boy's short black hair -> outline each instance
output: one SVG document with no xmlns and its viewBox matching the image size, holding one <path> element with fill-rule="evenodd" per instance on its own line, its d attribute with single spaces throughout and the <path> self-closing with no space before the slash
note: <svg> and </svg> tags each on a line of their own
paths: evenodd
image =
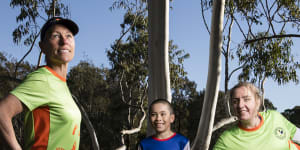
<svg viewBox="0 0 300 150">
<path fill-rule="evenodd" d="M 174 114 L 174 110 L 171 104 L 168 100 L 164 99 L 160 99 L 162 98 L 158 99 L 157 99 L 152 102 L 149 107 L 149 114 L 151 114 L 152 106 L 155 104 L 160 103 L 168 105 L 170 113 L 170 114 Z"/>
</svg>

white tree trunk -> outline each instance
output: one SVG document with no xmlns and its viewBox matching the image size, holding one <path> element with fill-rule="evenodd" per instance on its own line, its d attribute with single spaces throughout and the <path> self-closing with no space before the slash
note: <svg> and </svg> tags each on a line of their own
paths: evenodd
<svg viewBox="0 0 300 150">
<path fill-rule="evenodd" d="M 171 102 L 170 78 L 169 67 L 168 43 L 169 41 L 169 0 L 148 0 L 148 17 L 149 25 L 148 23 L 149 29 L 149 47 L 148 51 L 149 61 L 149 78 L 148 101 L 148 105 L 154 100 L 160 98 L 166 99 Z M 149 135 L 153 133 L 150 127 L 149 120 L 148 123 L 148 130 L 147 134 Z"/>
<path fill-rule="evenodd" d="M 205 94 L 202 112 L 197 132 L 194 143 L 192 145 L 192 150 L 208 150 L 210 142 L 213 126 L 218 95 L 219 89 L 221 69 L 221 58 L 222 36 L 223 24 L 224 8 L 225 0 L 214 0 L 213 3 L 213 8 L 211 28 L 210 39 L 210 47 L 208 75 Z"/>
</svg>

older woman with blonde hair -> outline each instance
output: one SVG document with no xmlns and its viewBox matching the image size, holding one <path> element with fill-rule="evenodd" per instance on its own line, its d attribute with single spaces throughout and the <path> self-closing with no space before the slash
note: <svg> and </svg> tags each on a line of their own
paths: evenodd
<svg viewBox="0 0 300 150">
<path fill-rule="evenodd" d="M 300 129 L 298 128 L 279 113 L 273 110 L 267 110 L 263 112 L 259 112 L 259 108 L 261 107 L 262 101 L 260 90 L 251 83 L 245 82 L 241 82 L 236 85 L 231 89 L 230 94 L 230 102 L 233 107 L 235 115 L 239 118 L 238 124 L 227 130 L 220 136 L 217 142 L 214 147 L 214 150 L 300 150 L 300 147 L 293 142 L 300 143 Z"/>
</svg>

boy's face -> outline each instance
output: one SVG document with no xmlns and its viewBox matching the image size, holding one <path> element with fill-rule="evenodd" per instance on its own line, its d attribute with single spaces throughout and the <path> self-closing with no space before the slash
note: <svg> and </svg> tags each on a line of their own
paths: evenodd
<svg viewBox="0 0 300 150">
<path fill-rule="evenodd" d="M 171 123 L 173 123 L 175 118 L 174 114 L 170 114 L 170 112 L 169 108 L 167 104 L 159 103 L 155 103 L 157 104 L 152 105 L 150 116 L 151 123 L 153 127 L 158 134 L 166 132 L 171 131 Z"/>
</svg>

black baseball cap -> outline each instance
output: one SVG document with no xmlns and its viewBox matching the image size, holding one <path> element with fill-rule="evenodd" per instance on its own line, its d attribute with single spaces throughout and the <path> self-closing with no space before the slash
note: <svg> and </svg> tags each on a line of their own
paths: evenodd
<svg viewBox="0 0 300 150">
<path fill-rule="evenodd" d="M 43 26 L 41 30 L 41 35 L 40 40 L 43 41 L 47 30 L 52 26 L 56 24 L 60 24 L 65 26 L 66 27 L 72 32 L 74 36 L 78 33 L 79 29 L 77 24 L 71 20 L 69 19 L 65 19 L 61 17 L 54 17 L 50 19 L 43 25 Z"/>
</svg>

